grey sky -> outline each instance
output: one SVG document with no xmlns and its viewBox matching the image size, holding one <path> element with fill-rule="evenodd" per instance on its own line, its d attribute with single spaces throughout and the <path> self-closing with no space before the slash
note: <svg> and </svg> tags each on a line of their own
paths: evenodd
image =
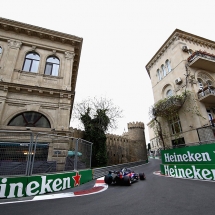
<svg viewBox="0 0 215 215">
<path fill-rule="evenodd" d="M 113 100 L 115 104 L 121 107 L 124 111 L 124 117 L 119 122 L 119 128 L 111 133 L 122 134 L 125 128 L 127 131 L 127 122 L 142 121 L 146 125 L 149 121 L 148 112 L 149 106 L 153 104 L 153 97 L 150 80 L 145 68 L 145 66 L 159 48 L 176 28 L 213 40 L 215 36 L 215 31 L 213 27 L 214 21 L 214 15 L 215 1 L 209 0 L 200 1 L 186 0 L 88 0 L 65 0 L 57 1 L 39 0 L 35 1 L 23 0 L 1 0 L 1 17 L 10 19 L 58 31 L 78 36 L 83 38 L 83 44 L 76 89 L 76 94 L 75 101 L 80 101 L 88 97 L 103 96 Z M 148 132 L 147 127 L 145 130 L 147 143 L 149 141 Z M 76 127 L 72 121 L 71 126 Z"/>
</svg>

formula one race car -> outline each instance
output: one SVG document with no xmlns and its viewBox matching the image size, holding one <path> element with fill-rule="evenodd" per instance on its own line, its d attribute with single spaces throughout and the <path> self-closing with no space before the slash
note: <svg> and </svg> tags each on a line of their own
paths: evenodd
<svg viewBox="0 0 215 215">
<path fill-rule="evenodd" d="M 104 179 L 105 183 L 110 185 L 111 184 L 127 185 L 128 187 L 132 183 L 139 180 L 145 180 L 145 174 L 143 173 L 136 173 L 130 169 L 124 168 L 119 171 L 109 171 L 109 174 L 107 175 L 105 175 Z"/>
</svg>

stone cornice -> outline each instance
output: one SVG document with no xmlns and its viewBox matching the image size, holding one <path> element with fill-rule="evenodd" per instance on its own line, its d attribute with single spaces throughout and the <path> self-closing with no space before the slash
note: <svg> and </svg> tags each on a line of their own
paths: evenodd
<svg viewBox="0 0 215 215">
<path fill-rule="evenodd" d="M 74 97 L 74 93 L 70 91 L 64 90 L 56 89 L 41 87 L 27 85 L 12 83 L 1 81 L 0 84 L 0 90 L 8 91 L 9 89 L 13 89 L 13 90 L 31 93 L 33 92 L 43 94 L 47 94 L 59 96 L 61 98 L 66 98 L 70 99 Z"/>
<path fill-rule="evenodd" d="M 63 43 L 70 43 L 74 45 L 77 45 L 78 43 L 82 43 L 83 39 L 84 38 L 82 38 L 64 33 L 59 32 L 47 29 L 40 27 L 34 26 L 29 24 L 18 22 L 16 21 L 3 18 L 0 17 L 0 28 L 1 28 L 8 31 L 8 30 L 13 31 L 17 33 L 21 33 L 25 34 L 29 36 L 36 36 L 40 38 L 44 38 L 49 39 L 53 41 L 55 40 L 59 41 Z"/>
<path fill-rule="evenodd" d="M 178 29 L 176 29 L 170 36 L 156 53 L 147 64 L 146 67 L 145 67 L 150 77 L 150 69 L 157 61 L 160 57 L 173 42 L 177 40 L 180 40 L 196 44 L 205 47 L 213 49 L 215 48 L 215 42 L 198 36 L 196 35 L 191 34 L 187 32 L 182 31 Z"/>
</svg>

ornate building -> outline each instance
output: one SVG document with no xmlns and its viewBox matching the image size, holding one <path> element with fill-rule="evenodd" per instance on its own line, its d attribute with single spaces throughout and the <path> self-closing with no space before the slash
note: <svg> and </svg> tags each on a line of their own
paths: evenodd
<svg viewBox="0 0 215 215">
<path fill-rule="evenodd" d="M 26 127 L 31 127 L 32 130 L 41 131 L 51 131 L 52 128 L 60 132 L 69 130 L 69 125 L 75 94 L 75 89 L 82 44 L 82 38 L 42 28 L 6 19 L 0 18 L 0 108 L 0 125 L 1 129 L 21 129 L 26 130 Z"/>
<path fill-rule="evenodd" d="M 151 59 L 146 66 L 151 82 L 155 104 L 151 112 L 154 117 L 148 124 L 151 147 L 153 152 L 163 147 L 162 140 L 163 139 L 166 146 L 169 147 L 188 144 L 195 144 L 199 142 L 214 141 L 214 134 L 213 130 L 214 126 L 215 110 L 215 42 L 186 32 L 176 29 L 164 43 Z M 156 120 L 160 122 L 163 136 L 159 135 L 159 130 L 156 130 Z M 170 112 L 174 110 L 174 114 L 172 116 Z"/>
<path fill-rule="evenodd" d="M 14 130 L 23 131 L 30 130 L 34 132 L 51 132 L 57 134 L 66 135 L 69 131 L 69 127 L 75 95 L 75 91 L 83 39 L 75 36 L 46 29 L 2 18 L 0 18 L 0 129 L 9 130 Z M 48 160 L 54 160 L 58 163 L 62 163 L 63 168 L 67 154 L 68 146 L 62 143 L 60 149 L 58 143 L 49 144 L 49 151 Z M 57 149 L 64 153 L 64 158 L 60 158 L 53 153 L 53 149 Z M 2 146 L 7 152 L 7 145 Z M 8 157 L 7 160 L 15 160 Z"/>
</svg>

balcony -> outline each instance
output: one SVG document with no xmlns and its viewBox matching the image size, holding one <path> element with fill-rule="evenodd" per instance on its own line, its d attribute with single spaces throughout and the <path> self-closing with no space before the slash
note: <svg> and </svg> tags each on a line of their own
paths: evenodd
<svg viewBox="0 0 215 215">
<path fill-rule="evenodd" d="M 190 67 L 193 67 L 201 69 L 212 72 L 215 72 L 215 55 L 213 54 L 208 53 L 204 51 L 195 51 L 187 60 L 188 62 Z"/>
<path fill-rule="evenodd" d="M 207 103 L 215 104 L 215 89 L 211 87 L 206 87 L 203 89 L 199 90 L 198 94 L 198 98 L 200 102 Z"/>
<path fill-rule="evenodd" d="M 184 101 L 183 97 L 181 97 L 173 96 L 166 99 L 162 100 L 161 100 L 157 103 L 155 105 L 153 109 L 153 115 L 163 117 L 167 116 L 173 113 L 177 113 L 182 106 L 184 102 Z"/>
</svg>

